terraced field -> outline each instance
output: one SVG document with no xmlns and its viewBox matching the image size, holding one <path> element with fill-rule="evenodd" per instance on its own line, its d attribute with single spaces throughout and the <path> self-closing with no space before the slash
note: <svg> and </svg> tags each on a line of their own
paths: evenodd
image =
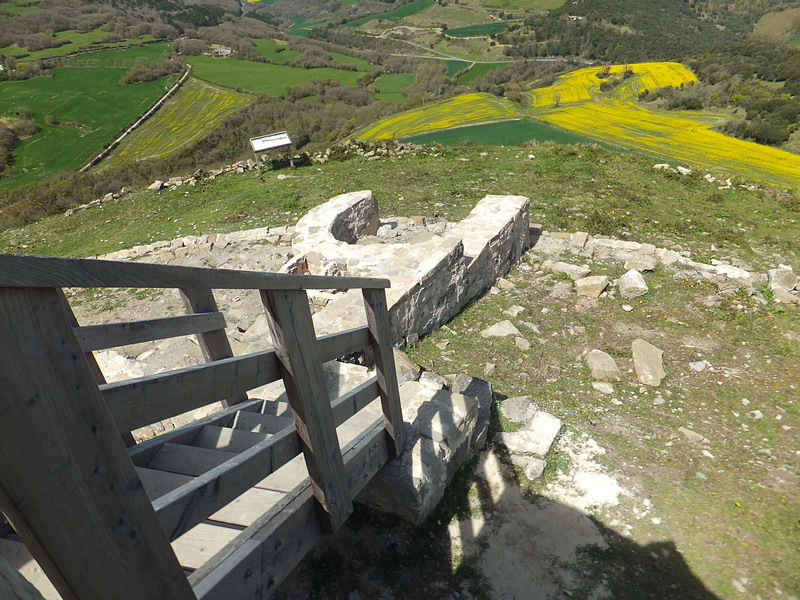
<svg viewBox="0 0 800 600">
<path fill-rule="evenodd" d="M 253 100 L 251 96 L 225 89 L 194 78 L 189 78 L 176 95 L 169 99 L 156 114 L 128 136 L 115 151 L 110 158 L 101 164 L 101 168 L 132 159 L 161 158 L 200 139 L 228 115 Z"/>
<path fill-rule="evenodd" d="M 486 93 L 472 93 L 445 100 L 426 107 L 411 110 L 382 119 L 356 133 L 353 137 L 366 140 L 379 140 L 405 137 L 419 133 L 459 126 L 518 118 L 519 114 L 515 107 L 509 102 Z"/>
<path fill-rule="evenodd" d="M 657 160 L 713 170 L 720 175 L 740 177 L 748 181 L 757 181 L 796 189 L 800 188 L 800 155 L 726 136 L 711 129 L 728 118 L 724 115 L 693 111 L 652 111 L 635 102 L 639 93 L 665 86 L 679 87 L 693 84 L 697 79 L 693 73 L 678 63 L 642 63 L 581 69 L 560 77 L 554 85 L 529 91 L 531 102 L 528 108 L 488 95 L 470 94 L 384 119 L 360 131 L 354 137 L 369 139 L 405 138 L 413 135 L 483 122 L 500 121 L 526 116 L 610 145 L 642 152 L 652 156 Z M 609 82 L 609 90 L 603 91 L 599 88 L 604 81 Z"/>
</svg>

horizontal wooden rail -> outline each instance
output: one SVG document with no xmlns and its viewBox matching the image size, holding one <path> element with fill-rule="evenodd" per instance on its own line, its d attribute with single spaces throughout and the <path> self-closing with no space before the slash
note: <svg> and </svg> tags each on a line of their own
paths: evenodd
<svg viewBox="0 0 800 600">
<path fill-rule="evenodd" d="M 219 311 L 148 320 L 78 327 L 74 330 L 83 351 L 85 352 L 121 346 L 213 331 L 226 328 L 225 317 Z"/>
<path fill-rule="evenodd" d="M 181 535 L 197 524 L 201 522 L 300 454 L 301 447 L 294 423 L 274 435 L 158 499 L 153 504 L 164 529 L 171 540 Z M 336 426 L 340 425 L 379 396 L 378 378 L 374 376 L 333 402 L 332 407 Z"/>
<path fill-rule="evenodd" d="M 0 254 L 0 287 L 61 287 L 188 288 L 286 290 L 331 289 L 381 289 L 390 287 L 389 279 L 300 275 L 250 271 L 243 271 L 169 265 L 162 265 L 91 259 L 58 258 L 23 255 Z"/>
<path fill-rule="evenodd" d="M 273 349 L 261 352 L 212 362 L 145 377 L 101 385 L 100 389 L 119 430 L 127 432 L 253 389 L 280 379 L 281 375 Z M 318 341 L 318 354 L 321 363 L 358 351 L 369 345 L 369 329 L 362 327 L 320 337 Z"/>
</svg>

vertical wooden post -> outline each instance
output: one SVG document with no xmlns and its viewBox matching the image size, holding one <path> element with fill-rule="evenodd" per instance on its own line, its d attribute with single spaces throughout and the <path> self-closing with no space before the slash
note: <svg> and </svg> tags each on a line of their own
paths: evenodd
<svg viewBox="0 0 800 600">
<path fill-rule="evenodd" d="M 96 360 L 92 351 L 88 351 L 84 353 L 84 357 L 94 377 L 95 381 L 98 385 L 106 383 L 105 377 Z M 70 324 L 73 328 L 80 326 L 65 295 L 62 290 L 58 287 L 57 292 L 59 296 L 59 300 L 65 311 Z M 132 447 L 136 443 L 130 431 L 121 431 L 120 434 L 126 447 Z"/>
<path fill-rule="evenodd" d="M 402 453 L 405 443 L 405 432 L 394 358 L 386 296 L 385 289 L 362 289 L 368 325 L 371 335 L 376 371 L 389 446 L 391 457 L 395 458 Z"/>
<path fill-rule="evenodd" d="M 287 395 L 303 450 L 314 494 L 322 510 L 323 526 L 330 531 L 336 531 L 352 512 L 352 505 L 330 401 L 325 384 L 322 368 L 316 348 L 316 338 L 306 292 L 293 290 L 273 291 L 262 290 L 261 295 L 267 314 L 276 354 L 279 360 Z"/>
<path fill-rule="evenodd" d="M 197 334 L 199 344 L 204 357 L 207 362 L 233 357 L 233 352 L 224 329 Z M 212 290 L 195 288 L 180 289 L 184 305 L 188 314 L 192 314 L 217 311 L 217 307 Z M 227 399 L 221 403 L 226 407 L 248 400 L 248 396 L 244 393 L 239 396 Z"/>
<path fill-rule="evenodd" d="M 195 596 L 140 482 L 72 329 L 56 289 L 22 289 L 0 288 L 0 477 L 0 508 L 8 516 L 21 538 L 65 600 L 139 600 L 146 598 L 193 600 Z"/>
</svg>

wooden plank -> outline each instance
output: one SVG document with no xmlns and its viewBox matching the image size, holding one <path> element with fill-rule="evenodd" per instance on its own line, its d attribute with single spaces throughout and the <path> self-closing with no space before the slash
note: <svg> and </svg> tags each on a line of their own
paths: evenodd
<svg viewBox="0 0 800 600">
<path fill-rule="evenodd" d="M 248 449 L 270 437 L 270 433 L 255 433 L 229 427 L 221 427 L 210 425 L 204 426 L 192 444 L 197 447 L 222 450 L 229 452 L 241 452 Z"/>
<path fill-rule="evenodd" d="M 224 559 L 220 563 L 218 568 L 198 582 L 194 590 L 196 595 L 204 600 L 261 600 L 261 580 L 262 546 L 258 541 L 248 540 L 240 545 Z"/>
<path fill-rule="evenodd" d="M 94 377 L 96 383 L 99 385 L 106 383 L 105 377 L 93 353 L 89 350 L 84 349 L 84 357 Z M 68 320 L 74 331 L 79 325 L 76 317 L 63 291 L 59 288 L 57 291 L 60 303 L 67 315 Z M 135 441 L 130 431 L 122 431 L 120 434 L 126 447 L 131 447 L 135 445 Z"/>
<path fill-rule="evenodd" d="M 261 578 L 261 598 L 267 599 L 275 592 L 280 584 L 324 533 L 318 514 L 310 483 L 306 481 L 281 500 L 271 509 L 246 529 L 235 539 L 190 576 L 190 581 L 200 600 L 218 599 L 224 592 L 224 582 L 242 575 L 235 560 L 244 554 L 244 548 L 253 553 L 253 541 L 261 544 L 262 551 Z M 355 497 L 388 459 L 389 453 L 383 420 L 379 418 L 344 450 L 344 462 L 350 494 Z"/>
<path fill-rule="evenodd" d="M 281 499 L 285 494 L 281 492 L 259 488 L 251 488 L 209 517 L 209 521 L 226 523 L 245 527 L 250 525 Z"/>
<path fill-rule="evenodd" d="M 136 471 L 150 500 L 153 501 L 189 482 L 193 479 L 191 476 L 140 467 L 136 467 Z"/>
<path fill-rule="evenodd" d="M 165 373 L 103 385 L 101 390 L 111 413 L 120 430 L 129 431 L 236 395 L 277 380 L 281 377 L 274 349 L 175 370 Z M 322 336 L 319 340 L 319 358 L 322 363 L 362 349 L 369 343 L 369 332 L 366 326 L 330 335 Z"/>
<path fill-rule="evenodd" d="M 55 289 L 0 289 L 0 416 L 0 509 L 11 519 L 17 532 L 65 600 L 104 600 L 111 596 L 121 600 L 148 598 L 193 599 L 194 595 L 162 529 L 104 403 Z M 86 564 L 92 564 L 92 577 L 86 577 Z"/>
<path fill-rule="evenodd" d="M 219 329 L 202 332 L 198 332 L 197 339 L 206 362 L 234 357 L 232 349 L 223 325 Z M 216 311 L 217 307 L 212 290 L 208 289 L 194 289 L 188 288 L 180 290 L 184 306 L 187 312 L 191 314 L 200 313 L 211 313 Z M 246 393 L 243 392 L 223 400 L 225 407 L 244 402 L 248 399 Z"/>
<path fill-rule="evenodd" d="M 148 468 L 196 477 L 203 474 L 237 456 L 236 453 L 177 444 L 165 443 L 150 463 Z"/>
<path fill-rule="evenodd" d="M 206 332 L 225 328 L 225 317 L 219 312 L 204 313 L 138 321 L 78 327 L 75 332 L 82 349 L 86 352 L 163 339 Z"/>
<path fill-rule="evenodd" d="M 153 504 L 163 527 L 170 539 L 174 539 L 230 502 L 301 452 L 299 437 L 292 428 L 288 428 L 201 475 L 190 482 L 156 500 Z"/>
<path fill-rule="evenodd" d="M 294 421 L 291 417 L 281 417 L 250 412 L 243 412 L 238 414 L 234 420 L 232 427 L 235 429 L 249 432 L 270 434 L 279 432 L 287 427 L 292 425 Z"/>
<path fill-rule="evenodd" d="M 241 533 L 242 529 L 217 524 L 201 523 L 179 538 L 172 542 L 172 547 L 180 563 L 184 568 L 192 570 L 200 567 Z"/>
<path fill-rule="evenodd" d="M 18 570 L 40 593 L 47 600 L 62 600 L 60 596 L 41 568 L 24 545 L 23 543 L 0 538 L 0 556 L 7 561 L 10 565 Z M 4 598 L 3 600 L 13 600 Z"/>
<path fill-rule="evenodd" d="M 389 287 L 390 282 L 386 279 L 300 275 L 180 266 L 88 259 L 60 258 L 24 255 L 2 254 L 0 258 L 0 287 L 118 287 L 240 289 L 278 290 L 384 288 Z"/>
<path fill-rule="evenodd" d="M 378 383 L 387 434 L 391 440 L 392 457 L 396 458 L 402 453 L 405 443 L 405 431 L 397 379 L 393 350 L 393 346 L 385 290 L 373 290 L 363 289 L 363 294 L 368 326 L 370 330 Z"/>
<path fill-rule="evenodd" d="M 337 440 L 333 415 L 316 346 L 317 342 L 306 291 L 282 291 L 261 290 L 262 301 L 267 312 L 268 322 L 279 362 L 288 400 L 293 412 L 297 433 L 300 439 L 314 495 L 319 503 L 324 529 L 335 532 L 352 512 L 352 501 L 346 488 L 341 450 Z"/>
<path fill-rule="evenodd" d="M 253 399 L 242 405 L 228 408 L 173 430 L 166 432 L 148 440 L 144 441 L 129 449 L 128 453 L 135 465 L 140 466 L 146 466 L 155 454 L 159 451 L 162 444 L 168 442 L 191 445 L 205 425 L 211 425 L 223 427 L 229 427 L 237 412 L 245 410 L 256 411 L 261 407 L 262 401 L 257 399 Z"/>
</svg>

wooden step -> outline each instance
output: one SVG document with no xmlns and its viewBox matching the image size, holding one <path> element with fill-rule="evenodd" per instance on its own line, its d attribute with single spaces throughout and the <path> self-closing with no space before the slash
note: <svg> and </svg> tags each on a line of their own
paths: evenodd
<svg viewBox="0 0 800 600">
<path fill-rule="evenodd" d="M 152 469 L 193 476 L 198 476 L 212 469 L 237 456 L 237 453 L 178 444 L 165 443 L 147 466 Z"/>
<path fill-rule="evenodd" d="M 204 427 L 192 443 L 193 446 L 209 449 L 218 450 L 222 450 L 228 452 L 241 452 L 270 437 L 270 433 L 256 433 L 242 429 L 236 429 L 229 427 L 222 427 L 213 425 L 209 425 Z"/>
<path fill-rule="evenodd" d="M 293 424 L 293 419 L 288 417 L 282 417 L 242 411 L 236 414 L 233 424 L 233 428 L 258 433 L 276 433 Z"/>
</svg>

